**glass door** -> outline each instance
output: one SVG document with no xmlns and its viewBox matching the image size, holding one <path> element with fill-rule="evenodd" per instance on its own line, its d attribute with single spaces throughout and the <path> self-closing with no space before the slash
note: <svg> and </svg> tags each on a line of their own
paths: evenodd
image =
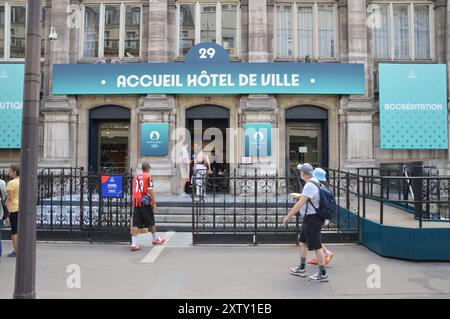
<svg viewBox="0 0 450 319">
<path fill-rule="evenodd" d="M 99 145 L 99 167 L 100 171 L 104 172 L 125 173 L 128 169 L 128 149 L 129 123 L 125 122 L 99 122 L 99 134 L 100 138 Z"/>
<path fill-rule="evenodd" d="M 295 172 L 296 166 L 300 163 L 309 163 L 315 167 L 323 165 L 322 146 L 320 142 L 322 139 L 322 127 L 321 123 L 300 123 L 289 123 L 287 129 L 288 152 L 287 157 L 288 161 L 287 166 L 291 173 Z"/>
</svg>

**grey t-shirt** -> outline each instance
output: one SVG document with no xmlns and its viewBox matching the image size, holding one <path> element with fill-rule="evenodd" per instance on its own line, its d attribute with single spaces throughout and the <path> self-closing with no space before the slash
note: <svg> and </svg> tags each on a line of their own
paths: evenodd
<svg viewBox="0 0 450 319">
<path fill-rule="evenodd" d="M 300 210 L 300 215 L 304 216 L 306 210 L 306 215 L 315 214 L 316 214 L 316 210 L 313 208 L 315 207 L 317 208 L 319 207 L 320 197 L 319 191 L 318 187 L 311 182 L 307 182 L 304 187 L 302 191 L 302 196 L 304 196 L 309 198 L 311 202 L 308 201 Z M 315 206 L 313 207 L 311 204 L 311 203 L 312 203 Z M 313 179 L 314 181 L 318 182 L 317 180 Z"/>
</svg>

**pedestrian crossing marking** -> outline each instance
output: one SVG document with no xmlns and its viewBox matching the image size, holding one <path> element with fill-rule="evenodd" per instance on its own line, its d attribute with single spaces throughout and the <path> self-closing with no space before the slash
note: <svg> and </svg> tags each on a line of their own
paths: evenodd
<svg viewBox="0 0 450 319">
<path fill-rule="evenodd" d="M 171 231 L 166 233 L 162 238 L 166 239 L 166 243 L 164 245 L 154 246 L 144 257 L 140 262 L 141 263 L 154 263 L 157 259 L 168 243 L 170 239 L 175 233 L 176 232 Z"/>
</svg>

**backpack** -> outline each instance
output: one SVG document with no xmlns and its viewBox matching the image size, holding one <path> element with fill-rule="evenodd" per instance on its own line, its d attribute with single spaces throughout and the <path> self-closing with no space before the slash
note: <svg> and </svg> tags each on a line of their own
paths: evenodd
<svg viewBox="0 0 450 319">
<path fill-rule="evenodd" d="M 310 200 L 308 200 L 319 216 L 320 217 L 325 220 L 332 220 L 336 213 L 336 203 L 334 195 L 330 189 L 315 181 L 308 181 L 315 185 L 319 190 L 319 194 L 320 198 L 319 202 L 319 206 L 317 209 Z"/>
</svg>

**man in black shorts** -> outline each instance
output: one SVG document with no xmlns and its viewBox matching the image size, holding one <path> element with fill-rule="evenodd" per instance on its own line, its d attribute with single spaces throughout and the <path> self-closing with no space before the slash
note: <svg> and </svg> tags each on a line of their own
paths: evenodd
<svg viewBox="0 0 450 319">
<path fill-rule="evenodd" d="M 153 239 L 152 242 L 153 245 L 160 245 L 165 244 L 166 240 L 157 236 L 154 212 L 156 208 L 156 198 L 154 189 L 152 176 L 150 174 L 150 165 L 147 161 L 142 164 L 142 173 L 136 176 L 133 181 L 133 200 L 132 233 L 131 251 L 136 251 L 140 249 L 139 245 L 137 243 L 137 237 L 139 233 L 139 229 L 148 229 L 152 234 Z M 142 199 L 149 196 L 149 203 L 143 203 Z"/>
<path fill-rule="evenodd" d="M 301 177 L 306 183 L 297 202 L 290 211 L 284 218 L 282 223 L 287 224 L 290 218 L 299 212 L 304 218 L 299 238 L 300 250 L 300 266 L 289 269 L 291 274 L 302 277 L 306 277 L 306 271 L 305 267 L 308 251 L 315 251 L 317 262 L 318 260 L 319 272 L 312 276 L 309 276 L 308 279 L 313 282 L 324 282 L 328 281 L 328 276 L 325 267 L 325 256 L 322 248 L 321 231 L 325 221 L 317 214 L 316 210 L 319 206 L 320 202 L 320 196 L 318 187 L 311 182 L 313 171 L 313 167 L 306 163 L 301 167 Z"/>
</svg>

